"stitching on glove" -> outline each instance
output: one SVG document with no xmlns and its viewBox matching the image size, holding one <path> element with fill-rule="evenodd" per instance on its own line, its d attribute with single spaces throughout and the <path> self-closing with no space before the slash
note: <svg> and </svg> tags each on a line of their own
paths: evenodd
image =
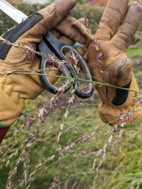
<svg viewBox="0 0 142 189">
<path fill-rule="evenodd" d="M 43 19 L 43 16 L 41 14 L 37 13 L 36 13 L 30 17 L 26 20 L 21 23 L 14 28 L 9 31 L 3 35 L 3 39 L 4 38 L 8 40 L 13 43 L 14 42 L 22 35 L 27 31 L 32 28 L 36 24 Z M 4 60 L 6 57 L 11 47 L 11 46 L 4 43 L 0 42 L 0 59 Z"/>
<path fill-rule="evenodd" d="M 14 63 L 12 62 L 11 64 L 10 62 L 7 61 L 7 62 L 2 60 L 1 59 L 0 66 L 2 66 L 7 68 L 15 68 L 15 69 L 19 67 L 21 67 L 25 65 L 28 65 L 31 63 L 30 61 L 23 62 L 23 60 L 19 61 L 18 63 Z M 16 67 L 16 68 L 15 67 Z"/>
</svg>

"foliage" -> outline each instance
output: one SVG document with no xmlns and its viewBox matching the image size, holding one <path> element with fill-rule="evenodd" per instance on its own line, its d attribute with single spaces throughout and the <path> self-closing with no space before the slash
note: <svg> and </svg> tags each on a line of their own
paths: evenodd
<svg viewBox="0 0 142 189">
<path fill-rule="evenodd" d="M 77 0 L 77 3 L 83 4 L 84 2 L 84 0 Z"/>
<path fill-rule="evenodd" d="M 1 11 L 0 12 L 0 35 L 4 33 L 6 31 L 12 27 L 13 27 L 13 26 L 15 22 L 5 14 Z M 44 6 L 46 5 L 42 5 L 36 4 L 38 5 L 32 5 L 32 6 L 28 4 L 14 4 L 14 6 L 26 14 L 29 15 L 34 14 L 32 13 L 36 12 L 42 8 L 46 7 Z"/>
<path fill-rule="evenodd" d="M 93 5 L 94 4 L 98 6 L 106 6 L 106 5 L 108 1 L 109 0 L 98 0 L 100 1 L 96 0 L 92 0 L 88 2 L 88 4 L 92 4 Z"/>
<path fill-rule="evenodd" d="M 141 4 L 142 4 L 142 0 L 130 0 L 130 2 L 136 1 L 137 2 Z"/>
<path fill-rule="evenodd" d="M 92 29 L 92 33 L 96 33 L 95 32 L 97 28 L 103 12 L 104 11 L 104 7 L 100 7 L 96 6 L 95 5 L 91 6 L 87 4 L 79 5 L 78 3 L 76 7 L 77 11 L 77 15 L 76 16 L 77 18 L 86 17 L 88 18 L 90 22 L 90 26 L 88 26 Z M 6 15 L 1 11 L 0 12 L 0 35 L 2 34 L 14 25 L 14 21 L 12 20 Z M 32 13 L 36 12 L 44 7 L 45 5 L 36 4 L 31 6 L 32 5 L 24 4 L 15 4 L 15 6 L 26 14 L 29 15 L 34 14 Z M 141 31 L 142 33 L 142 20 L 141 22 L 137 32 L 136 36 L 138 36 L 138 41 L 141 37 L 139 36 L 142 36 Z"/>
<path fill-rule="evenodd" d="M 104 9 L 103 7 L 99 7 L 86 5 L 79 5 L 78 3 L 77 8 L 77 18 L 83 17 L 87 17 L 90 21 L 90 27 L 92 28 L 92 32 L 95 32 L 96 29 L 100 20 L 102 13 Z M 12 20 L 6 15 L 1 11 L 0 12 L 0 35 L 2 34 L 14 25 L 14 21 Z M 36 12 L 45 6 L 46 5 L 41 5 L 37 4 L 30 6 L 32 5 L 24 4 L 17 4 L 13 5 L 15 6 L 26 14 L 29 15 L 30 15 L 35 12 Z"/>
<path fill-rule="evenodd" d="M 136 126 L 132 130 L 127 128 L 126 132 L 115 127 L 112 128 L 106 124 L 101 122 L 96 109 L 99 103 L 99 102 L 96 92 L 94 96 L 88 100 L 78 100 L 72 92 L 65 95 L 61 93 L 51 98 L 51 96 L 46 92 L 35 100 L 37 101 L 27 101 L 25 110 L 22 115 L 11 129 L 0 150 L 1 162 L 1 179 L 3 182 L 4 186 L 0 186 L 4 188 L 7 180 L 7 189 L 26 188 L 37 189 L 41 186 L 44 188 L 81 188 L 85 185 L 85 189 L 94 188 L 106 188 L 115 187 L 119 184 L 120 188 L 124 188 L 140 186 L 141 180 L 138 172 L 135 174 L 135 167 L 137 170 L 142 159 L 139 159 L 140 150 L 135 151 L 135 145 L 140 145 L 141 135 L 141 131 Z M 125 167 L 131 157 L 132 161 L 123 172 L 123 180 L 119 170 L 123 168 L 120 162 L 123 160 Z M 130 140 L 136 141 L 134 146 L 130 146 Z M 137 154 L 137 159 L 134 158 L 132 150 Z M 131 178 L 134 173 L 135 175 L 135 181 Z M 133 171 L 130 175 L 129 167 Z M 111 175 L 115 175 L 115 178 L 111 179 Z M 136 140 L 136 136 L 140 137 L 140 139 Z M 136 165 L 135 160 L 140 161 Z M 47 100 L 47 95 L 50 100 Z M 115 171 L 115 166 L 118 169 Z"/>
<path fill-rule="evenodd" d="M 132 129 L 116 130 L 107 125 L 102 123 L 97 112 L 98 98 L 96 92 L 91 99 L 87 100 L 75 99 L 75 103 L 69 108 L 70 115 L 64 119 L 67 128 L 62 133 L 62 139 L 59 144 L 56 141 L 58 134 L 58 128 L 62 121 L 62 116 L 66 110 L 66 102 L 70 95 L 71 94 L 67 94 L 62 97 L 64 100 L 59 99 L 56 109 L 50 111 L 50 106 L 47 101 L 53 96 L 45 92 L 34 101 L 26 101 L 26 108 L 22 115 L 9 132 L 7 137 L 4 141 L 3 145 L 0 149 L 1 153 L 5 152 L 1 159 L 0 178 L 1 189 L 5 189 L 5 185 L 8 175 L 8 171 L 12 175 L 17 177 L 12 177 L 13 184 L 17 184 L 24 181 L 26 186 L 21 188 L 28 188 L 26 182 L 34 181 L 31 184 L 30 189 L 47 188 L 58 188 L 58 187 L 67 189 L 71 188 L 76 189 L 87 189 L 94 188 L 101 189 L 118 188 L 116 189 L 135 187 L 141 185 L 141 170 L 140 166 L 142 162 L 141 157 L 142 128 L 142 124 Z M 37 113 L 45 106 L 49 113 L 44 118 L 44 120 L 40 120 Z M 36 122 L 29 122 L 29 116 L 36 117 Z M 15 169 L 17 161 L 19 163 L 17 169 Z M 25 123 L 27 119 L 27 125 Z"/>
<path fill-rule="evenodd" d="M 19 0 L 6 0 L 10 3 L 15 3 L 19 2 Z"/>
<path fill-rule="evenodd" d="M 131 49 L 128 49 L 127 54 L 127 56 L 131 58 L 131 57 L 138 56 L 142 56 L 142 49 L 138 48 L 137 49 L 133 48 L 129 48 Z"/>
<path fill-rule="evenodd" d="M 77 8 L 77 18 L 86 17 L 89 19 L 89 24 L 90 22 L 89 26 L 92 30 L 92 33 L 96 33 L 95 32 L 97 28 L 103 12 L 104 11 L 104 7 L 92 6 L 88 5 L 84 4 L 86 5 L 80 5 L 82 6 L 78 5 Z"/>
<path fill-rule="evenodd" d="M 0 188 L 5 189 L 6 182 L 10 184 L 7 188 L 15 189 L 14 185 L 24 189 L 52 188 L 75 189 L 108 189 L 113 188 L 117 189 L 126 188 L 142 188 L 141 173 L 141 167 L 142 161 L 141 156 L 142 152 L 141 148 L 142 138 L 142 123 L 132 128 L 121 130 L 116 128 L 112 128 L 100 120 L 97 111 L 97 107 L 99 103 L 98 93 L 94 92 L 94 94 L 90 99 L 84 100 L 76 98 L 74 100 L 72 93 L 57 96 L 57 101 L 54 100 L 53 96 L 45 91 L 42 95 L 37 98 L 34 102 L 28 100 L 26 103 L 26 107 L 22 115 L 12 127 L 3 143 L 3 145 L 0 149 L 1 156 L 0 163 Z M 100 19 L 103 9 L 86 6 L 78 6 L 77 8 L 79 12 L 77 16 L 78 18 L 88 14 L 93 25 L 94 21 L 94 12 L 98 12 L 95 20 L 97 20 L 96 26 Z M 18 5 L 28 15 L 42 7 L 40 5 L 32 7 L 25 5 L 24 9 Z M 128 50 L 128 56 L 137 55 L 141 55 L 141 50 L 135 49 Z M 65 128 L 61 129 L 64 123 Z M 23 187 L 19 186 L 23 183 Z M 69 101 L 74 102 L 69 104 Z M 95 31 L 96 27 L 92 30 Z M 9 28 L 9 25 L 5 27 Z"/>
</svg>

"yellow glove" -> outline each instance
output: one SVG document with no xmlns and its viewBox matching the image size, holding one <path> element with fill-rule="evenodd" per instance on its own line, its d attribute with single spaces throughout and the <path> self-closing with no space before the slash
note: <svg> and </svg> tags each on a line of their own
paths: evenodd
<svg viewBox="0 0 142 189">
<path fill-rule="evenodd" d="M 82 25 L 70 15 L 68 15 L 75 5 L 77 0 L 56 0 L 54 3 L 41 10 L 37 13 L 31 16 L 20 24 L 3 35 L 3 39 L 4 38 L 12 42 L 15 42 L 22 45 L 27 45 L 35 49 L 36 49 L 36 45 L 42 41 L 44 35 L 49 31 L 50 31 L 57 37 L 61 40 L 72 45 L 78 36 L 78 41 L 83 42 L 80 41 L 81 37 L 78 28 L 83 28 L 83 32 L 87 33 Z M 40 81 L 39 76 L 33 75 L 18 75 L 9 74 L 5 75 L 1 75 L 0 78 L 0 127 L 9 126 L 17 119 L 24 107 L 24 99 L 33 99 L 37 97 L 44 89 Z M 4 43 L 0 43 L 0 72 L 8 72 L 14 70 L 22 71 L 27 70 L 35 70 L 39 69 L 40 60 L 39 56 L 31 57 L 33 56 L 28 56 L 24 49 L 12 47 Z M 74 23 L 74 19 L 75 20 L 74 29 L 72 28 L 68 33 L 67 31 L 66 36 L 62 35 L 62 32 L 58 31 L 58 28 L 55 29 L 56 25 L 63 30 L 66 30 L 71 23 Z M 49 81 L 53 84 L 58 78 L 48 77 Z M 48 74 L 55 75 L 60 73 L 56 71 L 50 71 Z M 70 37 L 70 32 L 72 34 Z"/>
<path fill-rule="evenodd" d="M 96 40 L 92 42 L 89 46 L 88 51 L 88 62 L 94 77 L 96 81 L 108 83 L 117 86 L 132 90 L 138 91 L 138 87 L 133 73 L 131 60 L 127 58 L 126 52 L 130 44 L 137 29 L 139 24 L 142 17 L 142 6 L 135 2 L 128 4 L 129 0 L 118 0 L 116 3 L 116 0 L 109 0 L 104 12 L 97 31 L 95 36 Z M 98 108 L 99 113 L 102 120 L 113 125 L 117 124 L 122 127 L 126 126 L 130 126 L 138 122 L 142 117 L 142 108 L 141 104 L 135 96 L 135 93 L 128 91 L 106 86 L 96 86 L 102 100 Z"/>
</svg>

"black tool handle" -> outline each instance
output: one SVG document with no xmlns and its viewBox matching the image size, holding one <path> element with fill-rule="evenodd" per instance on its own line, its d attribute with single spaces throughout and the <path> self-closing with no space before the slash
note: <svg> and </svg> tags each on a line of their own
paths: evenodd
<svg viewBox="0 0 142 189">
<path fill-rule="evenodd" d="M 42 41 L 38 46 L 38 50 L 46 55 L 46 57 L 42 56 L 41 55 L 41 60 L 39 68 L 41 71 L 40 79 L 42 84 L 45 89 L 54 94 L 58 93 L 59 91 L 59 89 L 50 83 L 50 82 L 47 77 L 46 67 L 48 63 L 47 58 L 49 58 L 49 54 L 50 55 L 54 56 L 53 52 L 51 51 L 44 40 L 42 40 Z M 71 78 L 71 75 L 69 71 L 68 70 L 68 69 L 65 64 L 63 66 L 62 64 L 62 69 L 59 69 L 63 74 L 65 76 L 68 78 Z M 65 93 L 69 90 L 71 86 L 70 79 L 66 79 L 66 84 L 65 82 L 66 87 L 64 89 L 64 93 Z"/>
<path fill-rule="evenodd" d="M 86 91 L 80 90 L 80 86 L 76 72 L 69 61 L 68 60 L 65 55 L 65 52 L 72 50 L 76 55 L 77 53 L 80 62 L 80 66 L 83 71 L 86 75 L 87 79 L 88 80 L 92 81 L 92 78 L 89 66 L 88 65 L 82 56 L 74 47 L 59 40 L 55 37 L 54 37 L 49 31 L 45 37 L 44 36 L 44 41 L 41 42 L 38 47 L 40 51 L 44 53 L 47 57 L 50 53 L 52 55 L 54 51 L 54 55 L 60 60 L 64 60 L 66 63 L 61 71 L 65 76 L 69 77 L 76 78 L 76 81 L 74 78 L 75 86 L 75 93 L 78 97 L 83 98 L 89 98 L 93 93 L 93 84 L 88 82 L 88 90 Z M 41 81 L 45 88 L 49 91 L 55 94 L 56 91 L 56 93 L 58 92 L 57 88 L 56 88 L 48 81 L 47 77 L 43 75 L 41 78 Z M 46 74 L 45 67 L 46 69 L 46 58 L 44 57 L 42 57 L 40 67 L 41 71 L 42 69 L 42 74 Z M 68 84 L 64 92 L 66 92 L 69 90 L 71 86 L 69 85 Z M 70 80 L 67 80 L 67 83 L 70 83 Z"/>
<path fill-rule="evenodd" d="M 52 51 L 56 53 L 56 54 L 61 60 L 65 60 L 67 62 L 67 66 L 73 78 L 77 78 L 77 73 L 76 75 L 75 71 L 70 63 L 66 57 L 65 58 L 64 52 L 66 52 L 70 50 L 72 50 L 74 54 L 78 55 L 79 60 L 80 62 L 80 66 L 84 73 L 86 74 L 87 80 L 92 81 L 92 77 L 89 66 L 88 65 L 80 53 L 72 46 L 63 42 L 62 42 L 56 38 L 49 32 L 48 33 L 45 38 L 46 41 L 49 45 L 50 49 L 52 49 Z M 76 95 L 81 98 L 89 98 L 93 93 L 93 84 L 88 82 L 88 90 L 86 91 L 80 90 L 80 85 L 78 81 L 76 79 L 75 91 Z"/>
</svg>

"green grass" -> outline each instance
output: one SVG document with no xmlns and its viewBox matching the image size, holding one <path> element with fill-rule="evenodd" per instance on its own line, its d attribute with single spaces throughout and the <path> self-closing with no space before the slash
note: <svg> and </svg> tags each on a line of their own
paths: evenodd
<svg viewBox="0 0 142 189">
<path fill-rule="evenodd" d="M 136 72 L 135 75 L 137 77 L 142 77 L 142 71 L 138 71 L 140 72 Z"/>
<path fill-rule="evenodd" d="M 107 143 L 109 137 L 112 133 L 112 128 L 101 121 L 98 114 L 97 109 L 99 102 L 96 92 L 90 100 L 79 100 L 77 97 L 75 105 L 70 108 L 70 113 L 69 117 L 64 119 L 67 129 L 62 134 L 62 141 L 57 145 L 56 140 L 58 133 L 58 127 L 61 122 L 61 116 L 60 107 L 64 108 L 64 103 L 67 97 L 66 96 L 60 101 L 61 105 L 47 117 L 45 123 L 38 122 L 35 126 L 35 131 L 39 123 L 43 128 L 48 126 L 45 132 L 40 136 L 44 138 L 47 137 L 49 138 L 42 144 L 32 146 L 31 150 L 27 149 L 26 153 L 29 158 L 29 171 L 32 172 L 38 163 L 42 163 L 49 157 L 55 154 L 59 148 L 63 149 L 68 146 L 75 143 L 75 146 L 67 153 L 60 154 L 60 159 L 58 158 L 42 166 L 42 171 L 37 171 L 36 178 L 29 189 L 38 189 L 40 188 L 45 189 L 50 188 L 53 183 L 53 181 L 56 177 L 56 182 L 61 189 L 129 189 L 134 188 L 142 189 L 142 183 L 141 179 L 142 171 L 141 167 L 142 163 L 142 123 L 132 128 L 122 130 L 122 134 L 120 138 L 116 135 L 113 140 L 112 144 L 107 148 L 106 157 L 102 164 L 99 168 L 97 172 L 92 168 L 96 153 Z M 25 123 L 25 121 L 30 114 L 34 114 L 36 109 L 41 107 L 46 104 L 53 96 L 46 92 L 33 101 L 27 101 L 25 110 L 14 127 L 10 130 L 6 139 L 3 144 L 4 146 L 9 144 L 9 137 L 13 135 L 19 126 Z M 6 184 L 9 171 L 16 161 L 16 157 L 14 157 L 7 169 L 5 166 L 6 161 L 9 157 L 8 154 L 0 165 L 0 189 L 5 189 Z M 128 49 L 128 57 L 137 56 L 142 56 L 142 49 Z M 79 143 L 75 142 L 82 136 L 88 137 L 95 130 L 95 134 L 87 142 L 83 141 Z M 18 167 L 18 173 L 16 177 L 15 184 L 21 178 L 23 177 L 23 169 L 22 165 Z M 19 133 L 16 139 L 17 141 L 17 146 L 20 146 L 22 142 L 21 138 L 27 136 Z M 142 76 L 142 72 L 140 71 L 135 73 L 136 77 L 139 78 Z M 97 157 L 96 166 L 100 165 L 101 159 Z M 11 141 L 13 144 L 15 141 Z"/>
<path fill-rule="evenodd" d="M 78 102 L 71 108 L 69 117 L 65 119 L 67 130 L 62 133 L 62 141 L 59 146 L 55 141 L 57 136 L 57 129 L 61 121 L 55 116 L 59 115 L 59 109 L 55 110 L 53 115 L 49 118 L 47 118 L 48 128 L 44 134 L 45 137 L 49 136 L 49 140 L 40 145 L 34 145 L 31 151 L 27 152 L 27 153 L 30 158 L 30 171 L 34 169 L 38 162 L 43 162 L 47 158 L 56 153 L 56 151 L 59 147 L 63 148 L 73 143 L 82 135 L 89 136 L 92 132 L 96 131 L 95 135 L 87 142 L 83 142 L 76 144 L 74 148 L 68 153 L 63 155 L 61 159 L 57 159 L 47 164 L 42 168 L 48 171 L 42 173 L 44 174 L 37 173 L 35 181 L 31 185 L 30 189 L 38 189 L 40 188 L 45 189 L 50 188 L 54 178 L 58 179 L 58 185 L 62 188 L 71 189 L 69 188 L 78 189 L 89 189 L 93 186 L 94 189 L 107 189 L 114 188 L 119 189 L 123 188 L 128 189 L 134 181 L 137 185 L 142 173 L 141 168 L 142 161 L 141 157 L 142 151 L 141 145 L 142 141 L 142 123 L 132 129 L 124 129 L 121 139 L 115 138 L 114 142 L 107 148 L 106 159 L 97 172 L 92 168 L 96 152 L 103 147 L 111 133 L 111 127 L 104 124 L 100 119 L 96 107 L 96 102 L 92 98 L 89 102 L 85 101 L 82 105 Z M 26 117 L 26 110 L 30 111 L 34 109 L 35 105 L 44 104 L 47 99 L 45 95 L 38 97 L 35 102 L 31 101 L 27 101 L 24 115 L 19 120 L 19 122 L 23 122 L 23 118 Z M 0 183 L 1 189 L 5 189 L 5 184 L 8 171 L 4 167 L 1 170 Z M 18 180 L 22 175 L 22 166 L 19 171 L 19 175 L 15 178 Z M 97 166 L 100 162 L 100 159 L 97 159 Z M 103 135 L 107 132 L 107 136 Z M 31 108 L 32 104 L 34 108 Z M 84 102 L 82 99 L 81 103 Z"/>
<path fill-rule="evenodd" d="M 129 48 L 127 51 L 127 55 L 130 59 L 131 58 L 135 56 L 142 56 L 142 49 L 138 48 Z"/>
</svg>

